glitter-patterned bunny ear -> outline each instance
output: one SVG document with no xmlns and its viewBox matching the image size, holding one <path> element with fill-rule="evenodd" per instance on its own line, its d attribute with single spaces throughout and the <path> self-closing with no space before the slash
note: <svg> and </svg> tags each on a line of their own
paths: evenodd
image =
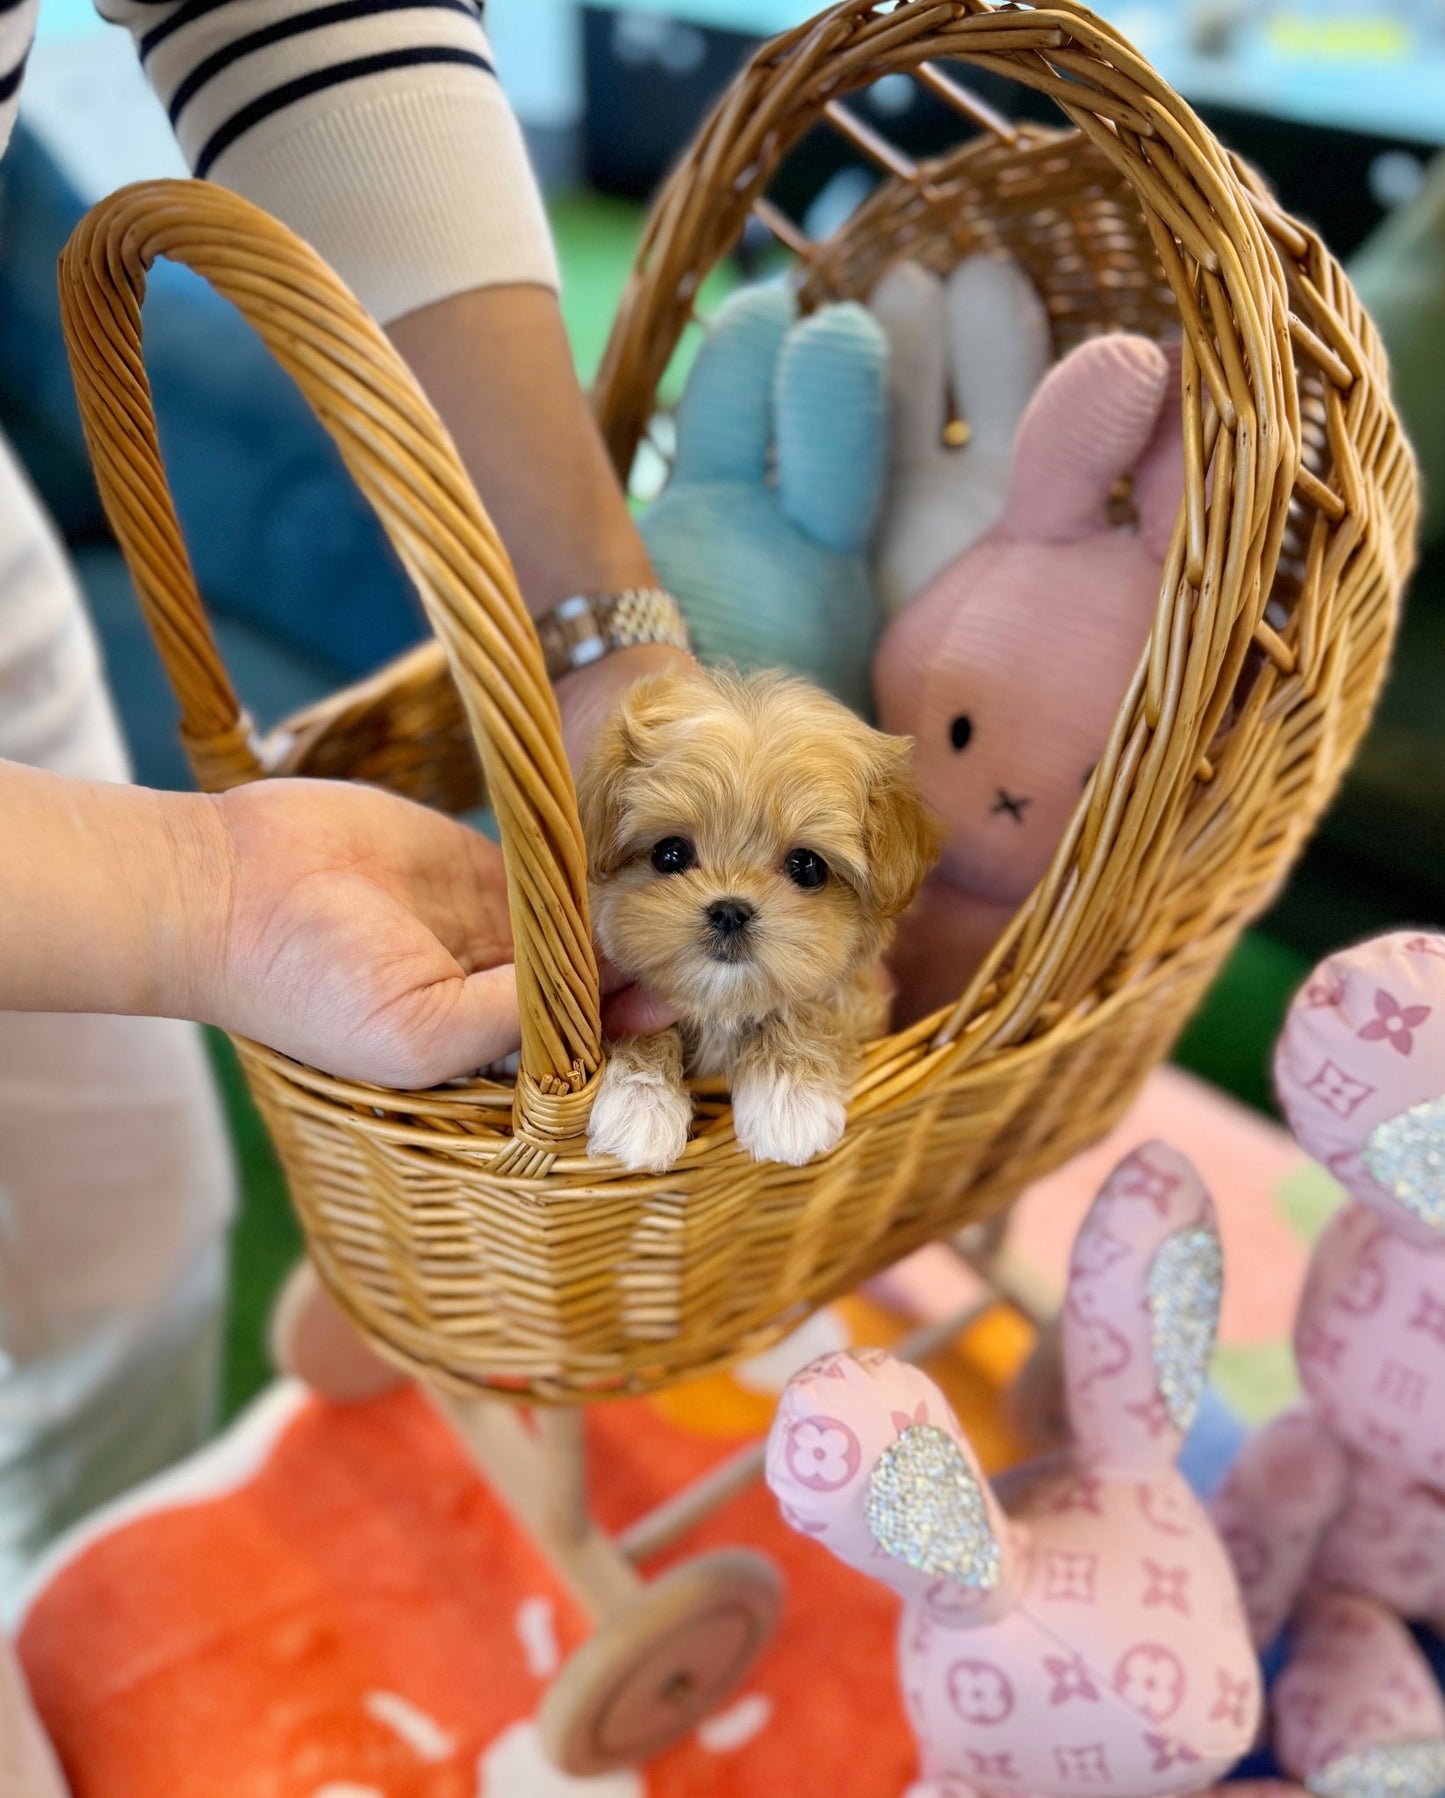
<svg viewBox="0 0 1445 1798">
<path fill-rule="evenodd" d="M 921 1371 L 877 1350 L 827 1356 L 790 1381 L 769 1439 L 767 1478 L 790 1525 L 815 1538 L 849 1565 L 886 1583 L 908 1602 L 921 1605 L 945 1626 L 963 1628 L 997 1617 L 1010 1603 L 1011 1539 L 1009 1525 L 942 1393 Z"/>
<path fill-rule="evenodd" d="M 1172 1463 L 1197 1408 L 1213 1350 L 1222 1285 L 1222 1257 L 1210 1199 L 1190 1162 L 1164 1143 L 1148 1143 L 1120 1164 L 1098 1195 L 1076 1243 L 1062 1326 L 1069 1410 L 1081 1456 L 1119 1478 L 1147 1479 Z"/>
</svg>

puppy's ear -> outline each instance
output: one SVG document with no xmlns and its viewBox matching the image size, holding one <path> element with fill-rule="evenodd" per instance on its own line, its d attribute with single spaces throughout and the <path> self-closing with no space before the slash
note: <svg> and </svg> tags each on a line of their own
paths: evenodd
<svg viewBox="0 0 1445 1798">
<path fill-rule="evenodd" d="M 579 814 L 587 853 L 589 879 L 596 880 L 615 873 L 621 861 L 626 784 L 636 765 L 635 747 L 626 717 L 625 698 L 598 732 L 577 782 Z"/>
<path fill-rule="evenodd" d="M 909 907 L 927 873 L 939 857 L 944 828 L 923 802 L 913 765 L 911 739 L 881 737 L 870 774 L 865 825 L 865 840 L 868 859 L 868 897 L 881 919 L 894 919 Z"/>
<path fill-rule="evenodd" d="M 661 751 L 660 734 L 696 709 L 699 683 L 707 678 L 699 671 L 685 668 L 647 676 L 625 692 L 595 739 L 577 783 L 579 813 L 588 855 L 588 875 L 595 880 L 615 873 L 621 865 L 626 849 L 625 833 L 628 787 L 639 772 L 654 763 Z"/>
</svg>

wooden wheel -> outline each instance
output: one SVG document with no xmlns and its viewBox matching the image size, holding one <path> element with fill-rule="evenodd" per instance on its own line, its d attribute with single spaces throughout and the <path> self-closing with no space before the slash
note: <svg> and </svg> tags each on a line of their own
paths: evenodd
<svg viewBox="0 0 1445 1798">
<path fill-rule="evenodd" d="M 544 1699 L 538 1720 L 547 1754 L 563 1771 L 583 1777 L 650 1760 L 687 1734 L 740 1686 L 775 1630 L 782 1597 L 781 1579 L 770 1562 L 753 1552 L 720 1551 L 679 1565 L 647 1585 L 625 1609 L 606 1620 L 568 1663 Z"/>
</svg>

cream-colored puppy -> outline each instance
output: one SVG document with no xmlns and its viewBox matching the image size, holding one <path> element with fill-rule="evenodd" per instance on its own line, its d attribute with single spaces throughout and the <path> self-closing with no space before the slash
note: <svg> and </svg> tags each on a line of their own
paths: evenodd
<svg viewBox="0 0 1445 1798">
<path fill-rule="evenodd" d="M 833 1147 L 841 1136 L 859 1043 L 886 1027 L 886 998 L 879 960 L 896 918 L 910 903 L 938 851 L 939 830 L 918 796 L 908 740 L 883 735 L 818 690 L 787 676 L 684 671 L 651 677 L 630 690 L 598 740 L 578 787 L 588 851 L 593 921 L 602 949 L 620 971 L 681 1011 L 680 1025 L 655 1036 L 613 1044 L 591 1117 L 589 1147 L 634 1169 L 664 1170 L 683 1154 L 692 1114 L 683 1074 L 721 1075 L 729 1081 L 738 1140 L 755 1158 L 800 1164 Z"/>
</svg>

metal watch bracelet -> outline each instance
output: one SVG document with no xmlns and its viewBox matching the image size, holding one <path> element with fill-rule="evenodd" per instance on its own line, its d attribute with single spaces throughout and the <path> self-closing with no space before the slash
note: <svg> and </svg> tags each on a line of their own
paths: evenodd
<svg viewBox="0 0 1445 1798">
<path fill-rule="evenodd" d="M 589 665 L 618 650 L 653 644 L 666 644 L 687 652 L 690 643 L 685 621 L 674 597 L 663 588 L 639 588 L 606 595 L 573 595 L 534 621 L 541 644 L 548 678 L 554 682 L 569 672 Z"/>
</svg>

